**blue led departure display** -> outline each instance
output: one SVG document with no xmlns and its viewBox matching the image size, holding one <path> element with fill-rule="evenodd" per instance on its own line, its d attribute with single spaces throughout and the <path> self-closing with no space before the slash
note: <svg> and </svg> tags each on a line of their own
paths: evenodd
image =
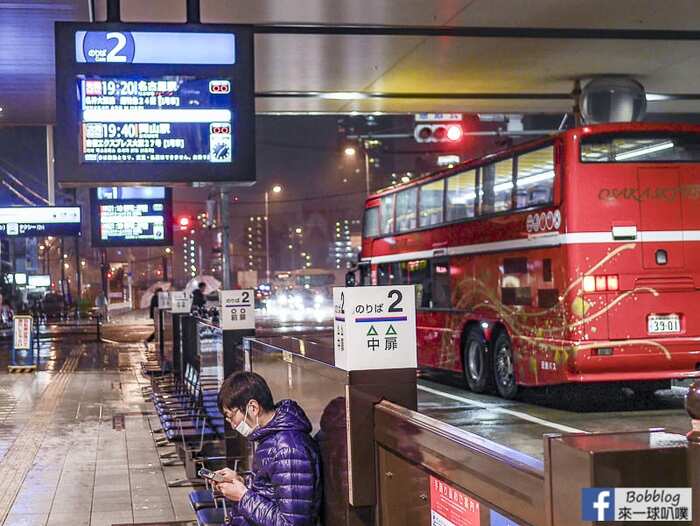
<svg viewBox="0 0 700 526">
<path fill-rule="evenodd" d="M 139 246 L 157 246 L 170 245 L 172 241 L 172 198 L 170 189 L 159 187 L 100 187 L 91 191 L 92 246 L 106 247 Z"/>
<path fill-rule="evenodd" d="M 129 78 L 88 76 L 80 76 L 78 80 L 81 114 L 81 162 L 194 162 L 231 163 L 233 159 L 231 85 L 228 79 L 205 79 L 179 76 Z"/>
<path fill-rule="evenodd" d="M 186 184 L 221 184 L 248 185 L 255 182 L 255 120 L 253 28 L 247 25 L 87 23 L 56 22 L 56 125 L 54 129 L 55 173 L 57 184 L 67 187 L 104 185 L 117 187 Z"/>
</svg>

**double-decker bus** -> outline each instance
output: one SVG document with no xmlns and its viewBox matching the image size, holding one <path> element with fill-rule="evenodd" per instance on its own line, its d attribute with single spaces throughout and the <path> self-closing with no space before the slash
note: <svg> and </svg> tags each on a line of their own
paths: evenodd
<svg viewBox="0 0 700 526">
<path fill-rule="evenodd" d="M 418 366 L 460 372 L 471 390 L 479 393 L 495 388 L 502 397 L 513 398 L 520 387 L 562 383 L 623 382 L 644 393 L 669 386 L 672 379 L 700 377 L 700 126 L 630 123 L 580 127 L 461 164 L 367 198 L 360 269 L 362 284 L 415 284 L 417 297 Z"/>
</svg>

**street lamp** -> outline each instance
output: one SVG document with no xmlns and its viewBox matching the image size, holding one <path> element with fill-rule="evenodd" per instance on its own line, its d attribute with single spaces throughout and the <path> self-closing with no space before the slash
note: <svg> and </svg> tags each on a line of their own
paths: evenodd
<svg viewBox="0 0 700 526">
<path fill-rule="evenodd" d="M 369 146 L 367 141 L 365 140 L 360 143 L 362 147 L 362 151 L 364 158 L 365 177 L 366 191 L 369 196 L 370 190 L 370 180 L 371 176 L 370 169 L 370 160 L 368 150 Z M 344 152 L 345 156 L 350 157 L 355 157 L 357 153 L 357 149 L 353 146 L 348 146 L 344 148 Z"/>
<path fill-rule="evenodd" d="M 266 235 L 265 233 L 266 243 L 266 280 L 268 284 L 271 282 L 270 277 L 271 276 L 270 269 L 270 257 L 269 232 L 270 210 L 269 193 L 267 190 L 264 195 L 265 199 L 265 227 Z M 277 194 L 281 193 L 282 189 L 281 185 L 274 185 L 271 189 L 273 193 Z"/>
</svg>

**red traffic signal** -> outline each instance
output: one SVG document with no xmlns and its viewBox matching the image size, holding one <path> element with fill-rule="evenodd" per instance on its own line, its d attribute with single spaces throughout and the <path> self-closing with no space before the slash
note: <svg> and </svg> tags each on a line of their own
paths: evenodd
<svg viewBox="0 0 700 526">
<path fill-rule="evenodd" d="M 462 140 L 463 136 L 463 130 L 461 124 L 423 124 L 416 125 L 414 132 L 414 137 L 418 143 L 441 142 L 458 142 Z"/>
<path fill-rule="evenodd" d="M 181 232 L 189 229 L 191 222 L 191 218 L 188 216 L 181 216 L 178 220 L 178 224 L 180 228 Z"/>
</svg>

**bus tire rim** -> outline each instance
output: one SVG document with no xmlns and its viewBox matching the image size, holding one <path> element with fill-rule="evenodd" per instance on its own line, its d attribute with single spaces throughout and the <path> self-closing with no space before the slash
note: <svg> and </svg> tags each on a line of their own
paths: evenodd
<svg viewBox="0 0 700 526">
<path fill-rule="evenodd" d="M 481 345 L 477 342 L 473 341 L 470 342 L 467 354 L 468 356 L 468 368 L 470 377 L 474 380 L 477 380 L 481 377 L 483 368 L 483 361 L 481 357 Z"/>
<path fill-rule="evenodd" d="M 497 364 L 498 381 L 503 386 L 507 386 L 512 384 L 514 380 L 513 367 L 512 359 L 510 353 L 509 345 L 502 345 L 498 350 L 496 362 Z"/>
</svg>

